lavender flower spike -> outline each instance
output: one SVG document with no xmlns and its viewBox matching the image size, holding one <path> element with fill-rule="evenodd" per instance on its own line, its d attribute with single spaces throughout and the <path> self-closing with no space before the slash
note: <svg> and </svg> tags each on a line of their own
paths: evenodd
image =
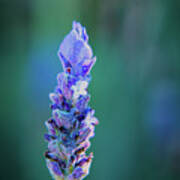
<svg viewBox="0 0 180 180">
<path fill-rule="evenodd" d="M 86 151 L 90 145 L 89 139 L 94 136 L 94 127 L 98 124 L 98 120 L 94 116 L 94 110 L 88 106 L 88 101 L 90 100 L 90 96 L 88 93 L 87 88 L 91 78 L 90 75 L 90 71 L 96 60 L 93 56 L 92 50 L 88 43 L 88 36 L 84 27 L 82 27 L 80 23 L 73 22 L 73 27 L 70 33 L 64 39 L 60 46 L 58 54 L 62 64 L 64 72 L 59 73 L 57 77 L 57 86 L 52 94 L 50 92 L 50 99 L 52 102 L 51 106 L 52 112 L 52 117 L 45 123 L 48 129 L 48 133 L 45 134 L 45 138 L 48 142 L 48 149 L 45 153 L 48 168 L 50 172 L 55 180 L 80 180 L 88 175 L 93 155 L 92 154 L 86 155 Z"/>
</svg>

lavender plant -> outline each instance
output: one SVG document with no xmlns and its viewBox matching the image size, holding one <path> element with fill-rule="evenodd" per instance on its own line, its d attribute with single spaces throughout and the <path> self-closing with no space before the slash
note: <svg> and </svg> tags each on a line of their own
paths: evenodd
<svg viewBox="0 0 180 180">
<path fill-rule="evenodd" d="M 73 27 L 70 33 L 64 39 L 60 46 L 58 54 L 62 64 L 64 72 L 59 73 L 57 77 L 57 86 L 54 91 L 54 92 L 49 95 L 52 102 L 51 106 L 52 112 L 52 117 L 45 123 L 48 129 L 48 134 L 45 134 L 45 138 L 48 142 L 48 149 L 45 153 L 46 161 L 50 172 L 55 180 L 80 180 L 88 175 L 93 155 L 92 153 L 86 156 L 86 151 L 90 145 L 89 139 L 94 136 L 94 129 L 98 121 L 94 116 L 94 110 L 87 104 L 90 99 L 90 96 L 86 90 L 91 79 L 90 71 L 96 61 L 96 57 L 93 57 L 92 50 L 88 43 L 88 36 L 84 27 L 82 27 L 80 23 L 73 22 Z"/>
</svg>

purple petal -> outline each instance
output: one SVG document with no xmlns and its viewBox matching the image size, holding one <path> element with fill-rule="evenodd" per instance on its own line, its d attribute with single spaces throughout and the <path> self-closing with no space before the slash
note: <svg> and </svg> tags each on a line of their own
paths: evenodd
<svg viewBox="0 0 180 180">
<path fill-rule="evenodd" d="M 48 168 L 55 174 L 58 176 L 62 177 L 63 175 L 61 171 L 58 163 L 57 162 L 53 162 L 49 161 L 47 163 Z"/>
<path fill-rule="evenodd" d="M 44 135 L 45 140 L 49 141 L 53 140 L 57 138 L 58 137 L 53 135 L 47 134 Z"/>
<path fill-rule="evenodd" d="M 85 76 L 89 74 L 92 68 L 96 61 L 96 57 L 95 57 L 91 59 L 87 59 L 82 62 L 79 66 L 76 71 L 78 75 Z"/>
<path fill-rule="evenodd" d="M 84 176 L 84 173 L 82 169 L 83 168 L 78 167 L 76 168 L 75 169 L 72 174 L 74 175 L 72 176 L 76 179 L 80 178 L 83 174 Z"/>
</svg>

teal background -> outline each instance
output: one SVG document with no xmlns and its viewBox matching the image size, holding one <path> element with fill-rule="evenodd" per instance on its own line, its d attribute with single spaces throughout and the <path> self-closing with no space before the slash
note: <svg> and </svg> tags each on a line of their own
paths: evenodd
<svg viewBox="0 0 180 180">
<path fill-rule="evenodd" d="M 180 1 L 175 0 L 74 0 L 0 0 L 0 144 L 0 180 L 51 180 L 43 155 L 47 145 L 42 136 L 46 131 L 44 123 L 50 116 L 48 93 L 52 92 L 56 84 L 56 74 L 63 70 L 56 54 L 60 43 L 64 37 L 71 29 L 72 21 L 76 20 L 86 27 L 90 38 L 90 43 L 97 58 L 97 62 L 92 71 L 92 81 L 89 88 L 91 96 L 91 105 L 96 111 L 96 115 L 100 122 L 96 129 L 96 135 L 89 150 L 94 152 L 94 158 L 88 180 L 180 180 L 180 174 L 180 19 Z"/>
</svg>

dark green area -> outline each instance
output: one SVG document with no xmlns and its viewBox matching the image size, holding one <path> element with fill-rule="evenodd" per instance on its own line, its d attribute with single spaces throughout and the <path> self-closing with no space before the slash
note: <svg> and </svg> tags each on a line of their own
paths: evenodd
<svg viewBox="0 0 180 180">
<path fill-rule="evenodd" d="M 97 58 L 97 62 L 92 71 L 92 81 L 89 89 L 91 96 L 91 105 L 96 111 L 96 115 L 100 122 L 96 129 L 96 135 L 89 151 L 94 151 L 94 157 L 90 173 L 86 180 L 180 180 L 180 174 L 180 53 L 180 1 L 160 0 L 59 0 L 45 1 L 41 0 L 0 0 L 0 145 L 0 180 L 50 180 L 51 177 L 46 166 L 43 154 L 48 146 L 42 137 L 46 131 L 44 123 L 50 116 L 48 93 L 53 91 L 56 84 L 56 75 L 62 68 L 57 56 L 57 51 L 60 43 L 71 28 L 72 21 L 76 20 L 86 27 L 90 38 L 90 43 Z"/>
</svg>

